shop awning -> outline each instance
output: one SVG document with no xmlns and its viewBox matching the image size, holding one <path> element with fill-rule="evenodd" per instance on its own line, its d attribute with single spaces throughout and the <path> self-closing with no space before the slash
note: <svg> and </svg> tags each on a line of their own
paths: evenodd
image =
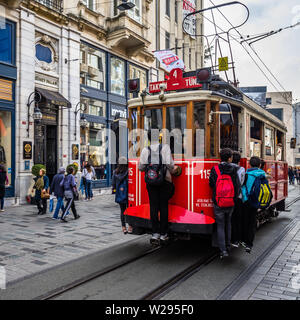
<svg viewBox="0 0 300 320">
<path fill-rule="evenodd" d="M 45 89 L 39 88 L 34 89 L 39 93 L 40 93 L 42 97 L 52 104 L 62 106 L 67 108 L 71 108 L 71 103 L 59 93 Z"/>
</svg>

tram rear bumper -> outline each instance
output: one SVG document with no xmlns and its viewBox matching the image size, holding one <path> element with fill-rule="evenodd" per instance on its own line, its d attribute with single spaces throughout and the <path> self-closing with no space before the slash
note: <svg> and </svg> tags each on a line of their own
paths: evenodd
<svg viewBox="0 0 300 320">
<path fill-rule="evenodd" d="M 215 221 L 212 217 L 197 213 L 189 211 L 184 208 L 174 205 L 169 205 L 169 231 L 176 233 L 199 234 L 212 234 L 214 223 Z M 125 214 L 127 223 L 137 228 L 142 228 L 148 230 L 152 230 L 152 225 L 150 219 L 150 211 L 149 204 L 145 204 L 140 206 L 127 208 Z"/>
</svg>

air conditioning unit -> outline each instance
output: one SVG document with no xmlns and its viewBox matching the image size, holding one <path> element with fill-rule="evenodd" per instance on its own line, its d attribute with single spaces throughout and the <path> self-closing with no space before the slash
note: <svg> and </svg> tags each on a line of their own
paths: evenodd
<svg viewBox="0 0 300 320">
<path fill-rule="evenodd" d="M 90 77 L 97 77 L 99 74 L 99 70 L 96 68 L 94 68 L 90 66 L 88 68 L 88 72 Z"/>
<path fill-rule="evenodd" d="M 89 71 L 88 66 L 88 65 L 81 63 L 80 66 L 80 72 L 83 73 L 87 73 Z"/>
</svg>

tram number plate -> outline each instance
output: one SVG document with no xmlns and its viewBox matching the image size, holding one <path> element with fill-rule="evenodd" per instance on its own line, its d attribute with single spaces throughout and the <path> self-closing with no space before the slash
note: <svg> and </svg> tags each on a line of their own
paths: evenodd
<svg viewBox="0 0 300 320">
<path fill-rule="evenodd" d="M 200 169 L 199 174 L 201 178 L 202 179 L 209 179 L 210 174 L 211 170 L 210 169 L 208 170 L 201 170 Z"/>
</svg>

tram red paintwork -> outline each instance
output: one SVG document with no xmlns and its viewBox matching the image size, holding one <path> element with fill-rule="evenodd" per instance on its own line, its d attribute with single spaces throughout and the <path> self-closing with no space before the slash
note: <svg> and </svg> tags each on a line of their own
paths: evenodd
<svg viewBox="0 0 300 320">
<path fill-rule="evenodd" d="M 195 234 L 210 234 L 215 221 L 213 212 L 212 191 L 209 185 L 209 175 L 213 166 L 220 162 L 215 159 L 193 159 L 175 160 L 175 164 L 182 168 L 182 175 L 172 178 L 175 185 L 175 192 L 169 203 L 169 216 L 170 230 L 174 232 L 190 233 Z M 136 226 L 142 227 L 147 229 L 150 228 L 150 212 L 149 201 L 144 178 L 144 173 L 138 170 L 138 159 L 129 160 L 129 180 L 128 182 L 129 206 L 126 212 L 128 222 Z M 271 177 L 270 184 L 273 194 L 273 198 L 272 205 L 284 200 L 288 195 L 287 164 L 283 162 L 273 161 L 266 161 L 265 170 Z M 246 170 L 249 166 L 249 160 L 242 158 L 241 164 Z"/>
</svg>

